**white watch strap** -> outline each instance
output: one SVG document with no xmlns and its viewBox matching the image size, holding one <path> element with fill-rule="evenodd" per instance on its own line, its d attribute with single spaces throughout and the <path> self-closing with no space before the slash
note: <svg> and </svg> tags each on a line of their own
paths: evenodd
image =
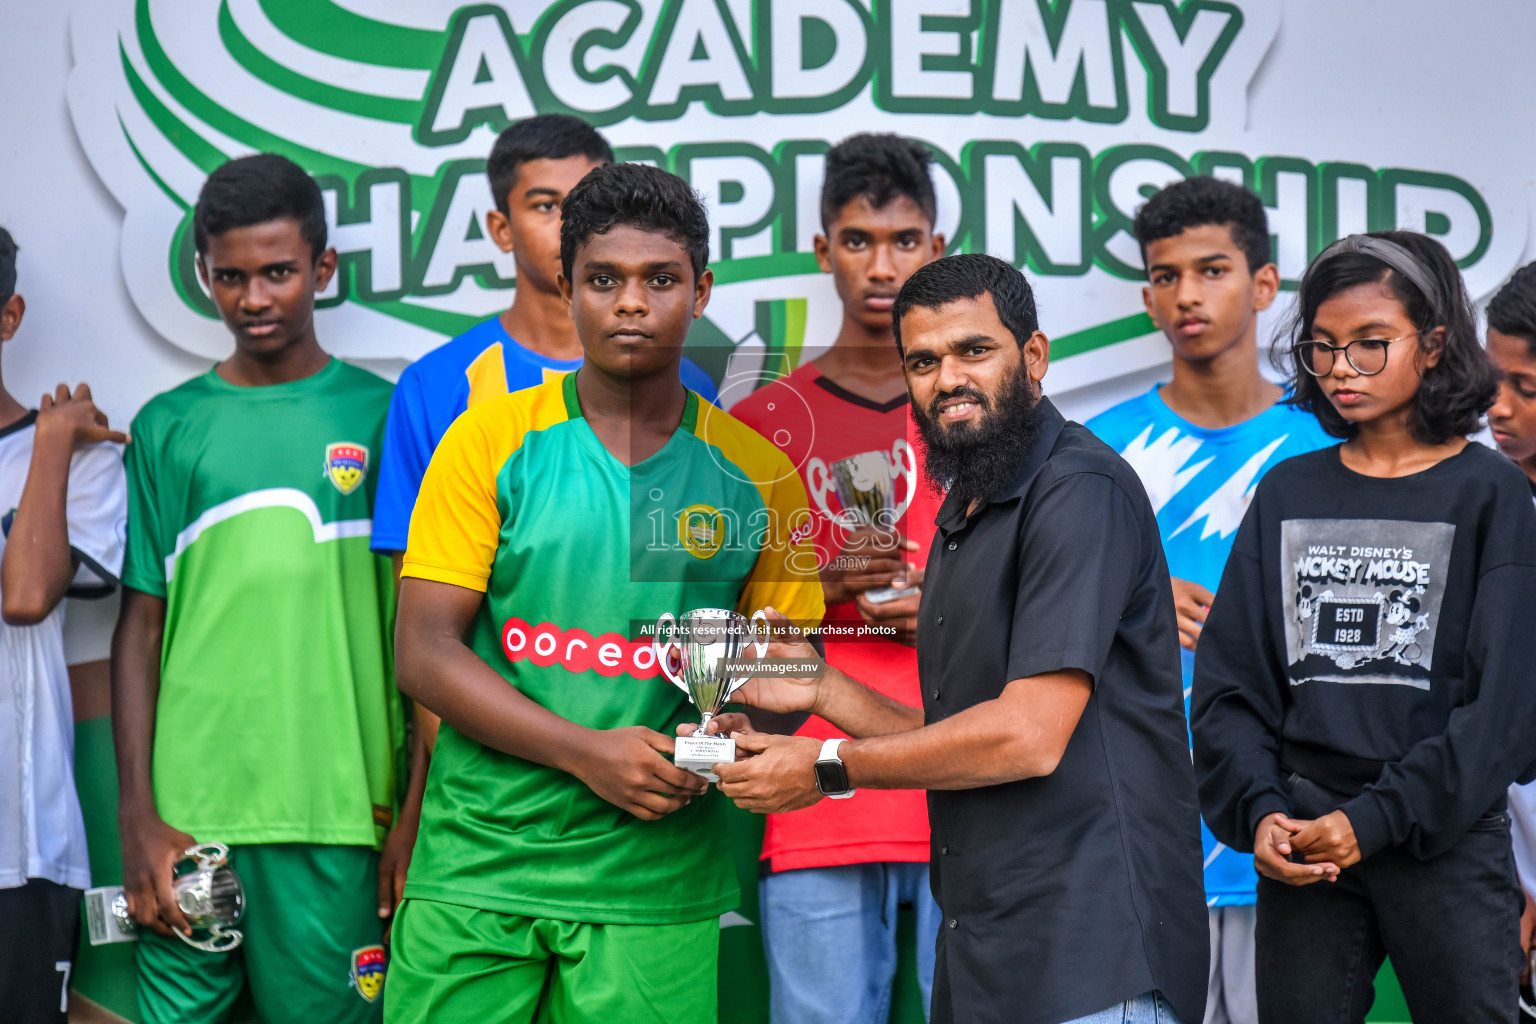
<svg viewBox="0 0 1536 1024">
<path fill-rule="evenodd" d="M 841 744 L 847 741 L 843 738 L 832 738 L 824 741 L 817 758 L 818 761 L 835 760 L 842 764 L 841 759 L 838 755 L 838 750 Z M 825 794 L 831 799 L 847 799 L 857 794 L 857 789 L 850 787 L 846 792 L 839 794 Z"/>
</svg>

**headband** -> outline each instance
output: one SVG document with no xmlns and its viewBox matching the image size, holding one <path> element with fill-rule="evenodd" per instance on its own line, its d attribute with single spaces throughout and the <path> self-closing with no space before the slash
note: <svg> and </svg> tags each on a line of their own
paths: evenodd
<svg viewBox="0 0 1536 1024">
<path fill-rule="evenodd" d="M 1408 249 L 1391 240 L 1364 234 L 1352 234 L 1328 246 L 1318 257 L 1312 266 L 1316 267 L 1332 257 L 1345 253 L 1360 253 L 1373 257 L 1404 277 L 1418 289 L 1430 303 L 1436 322 L 1443 322 L 1446 305 L 1442 291 L 1434 277 Z"/>
</svg>

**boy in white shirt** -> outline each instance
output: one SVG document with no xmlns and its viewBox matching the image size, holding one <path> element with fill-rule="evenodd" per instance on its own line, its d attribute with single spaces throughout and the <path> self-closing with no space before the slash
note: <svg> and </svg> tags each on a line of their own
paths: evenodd
<svg viewBox="0 0 1536 1024">
<path fill-rule="evenodd" d="M 90 880 L 83 820 L 73 774 L 73 714 L 63 641 L 63 597 L 103 597 L 115 588 L 122 563 L 126 518 L 126 482 L 119 446 L 125 439 L 93 404 L 88 386 L 81 384 L 72 395 L 63 383 L 34 410 L 26 409 L 0 384 L 0 623 L 0 922 L 0 1006 L 14 1024 L 66 1022 L 68 986 L 79 938 L 79 901 Z M 15 291 L 17 246 L 7 231 L 0 227 L 0 342 L 10 342 L 23 318 L 26 303 Z"/>
</svg>

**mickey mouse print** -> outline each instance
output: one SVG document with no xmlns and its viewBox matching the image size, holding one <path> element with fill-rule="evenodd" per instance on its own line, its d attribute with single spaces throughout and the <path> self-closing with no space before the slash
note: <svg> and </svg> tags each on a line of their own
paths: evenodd
<svg viewBox="0 0 1536 1024">
<path fill-rule="evenodd" d="M 1427 690 L 1445 582 L 1444 573 L 1455 535 L 1453 524 L 1367 519 L 1295 519 L 1281 523 L 1281 554 L 1288 671 L 1292 686 L 1310 682 L 1405 685 Z"/>
</svg>

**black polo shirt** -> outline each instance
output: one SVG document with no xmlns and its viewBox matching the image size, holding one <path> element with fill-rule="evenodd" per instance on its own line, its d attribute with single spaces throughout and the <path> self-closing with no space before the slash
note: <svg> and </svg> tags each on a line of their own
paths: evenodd
<svg viewBox="0 0 1536 1024">
<path fill-rule="evenodd" d="M 943 912 L 933 997 L 933 1024 L 1060 1024 L 1158 988 L 1186 1024 L 1203 1019 L 1209 949 L 1195 783 L 1189 754 L 1173 599 L 1154 512 L 1136 475 L 1114 451 L 1041 398 L 1039 438 L 1007 492 L 969 514 L 953 496 L 942 505 L 922 589 L 918 662 L 928 724 L 998 696 L 1011 680 L 1066 669 L 1081 669 L 1093 677 L 1093 691 L 1056 771 L 1046 777 L 970 790 L 929 792 L 932 890 Z"/>
</svg>

